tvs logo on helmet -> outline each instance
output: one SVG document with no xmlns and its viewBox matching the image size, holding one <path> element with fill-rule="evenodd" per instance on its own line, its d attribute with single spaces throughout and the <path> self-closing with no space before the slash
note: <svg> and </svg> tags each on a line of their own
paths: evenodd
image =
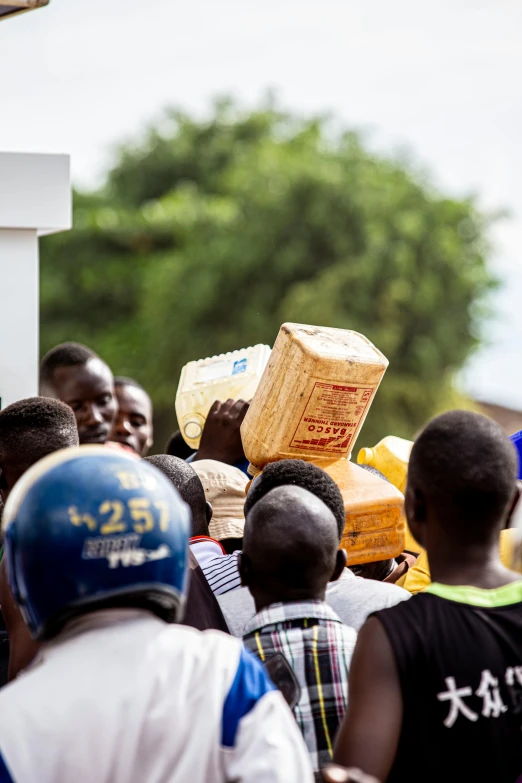
<svg viewBox="0 0 522 783">
<path fill-rule="evenodd" d="M 107 537 L 93 537 L 85 540 L 82 553 L 82 559 L 90 560 L 95 559 L 106 559 L 110 568 L 135 566 L 139 566 L 151 561 L 165 559 L 172 556 L 172 550 L 164 543 L 154 550 L 147 549 L 138 547 L 142 537 L 136 534 L 119 536 Z"/>
<path fill-rule="evenodd" d="M 139 566 L 151 561 L 166 559 L 172 556 L 172 550 L 164 544 L 159 546 L 156 550 L 148 550 L 139 548 L 130 550 L 111 553 L 108 558 L 110 568 L 115 568 L 119 566 L 129 567 L 130 566 Z"/>
</svg>

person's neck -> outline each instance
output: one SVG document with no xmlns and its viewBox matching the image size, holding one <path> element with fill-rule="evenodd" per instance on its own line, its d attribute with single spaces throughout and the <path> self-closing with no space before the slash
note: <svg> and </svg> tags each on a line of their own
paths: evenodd
<svg viewBox="0 0 522 783">
<path fill-rule="evenodd" d="M 275 603 L 291 603 L 313 601 L 325 601 L 325 596 L 326 588 L 319 590 L 292 590 L 257 593 L 255 591 L 253 595 L 257 613 Z"/>
<path fill-rule="evenodd" d="M 500 559 L 498 541 L 498 537 L 495 541 L 463 547 L 456 547 L 451 545 L 428 546 L 428 557 L 432 581 L 450 585 L 463 585 L 472 586 L 484 589 L 494 589 L 522 578 L 504 566 Z"/>
</svg>

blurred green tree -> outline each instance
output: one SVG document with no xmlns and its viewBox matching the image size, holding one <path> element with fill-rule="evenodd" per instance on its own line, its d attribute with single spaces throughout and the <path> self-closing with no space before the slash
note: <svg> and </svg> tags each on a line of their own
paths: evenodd
<svg viewBox="0 0 522 783">
<path fill-rule="evenodd" d="M 360 445 L 371 444 L 388 433 L 409 436 L 434 412 L 452 400 L 452 378 L 478 344 L 488 293 L 495 284 L 488 267 L 488 219 L 471 199 L 456 200 L 440 194 L 412 164 L 374 154 L 353 132 L 336 132 L 326 118 L 304 119 L 281 113 L 272 106 L 244 114 L 228 99 L 217 103 L 211 119 L 203 122 L 180 112 L 169 112 L 160 126 L 134 145 L 123 147 L 100 192 L 75 194 L 74 231 L 42 240 L 42 351 L 61 341 L 73 339 L 89 344 L 107 360 L 115 372 L 135 377 L 150 390 L 157 412 L 156 449 L 161 449 L 168 434 L 175 428 L 174 397 L 180 370 L 184 362 L 260 342 L 272 344 L 282 321 L 295 321 L 355 329 L 367 335 L 389 358 L 390 366 L 359 440 Z"/>
</svg>

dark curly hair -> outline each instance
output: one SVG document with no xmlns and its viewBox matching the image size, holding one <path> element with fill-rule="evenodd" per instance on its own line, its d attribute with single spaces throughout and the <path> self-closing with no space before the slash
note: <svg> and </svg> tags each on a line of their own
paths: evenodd
<svg viewBox="0 0 522 783">
<path fill-rule="evenodd" d="M 344 502 L 340 491 L 334 480 L 323 470 L 312 463 L 297 459 L 288 459 L 268 464 L 260 475 L 253 481 L 245 502 L 245 517 L 257 502 L 269 492 L 277 487 L 289 485 L 294 485 L 309 491 L 320 499 L 332 512 L 336 520 L 340 540 L 345 526 L 345 513 Z"/>
<path fill-rule="evenodd" d="M 65 404 L 57 400 L 39 397 L 20 400 L 0 411 L 0 467 L 7 465 L 15 467 L 22 473 L 41 458 L 59 449 L 78 445 L 78 431 L 73 411 Z"/>
</svg>

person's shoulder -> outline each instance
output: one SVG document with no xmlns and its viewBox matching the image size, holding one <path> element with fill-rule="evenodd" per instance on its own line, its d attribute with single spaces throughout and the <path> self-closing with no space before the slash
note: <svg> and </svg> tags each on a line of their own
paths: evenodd
<svg viewBox="0 0 522 783">
<path fill-rule="evenodd" d="M 357 639 L 357 629 L 351 624 L 341 617 L 329 602 L 325 599 L 324 604 L 325 613 L 322 619 L 328 621 L 319 626 L 323 637 L 342 645 L 347 648 L 353 648 Z"/>
<path fill-rule="evenodd" d="M 357 595 L 366 603 L 370 600 L 375 606 L 375 610 L 391 606 L 403 601 L 407 600 L 411 597 L 408 591 L 394 584 L 368 579 L 363 577 L 359 577 L 347 572 L 336 582 L 330 584 L 328 588 L 327 596 L 331 590 L 339 593 Z"/>
<path fill-rule="evenodd" d="M 201 651 L 211 654 L 215 651 L 220 649 L 226 652 L 233 650 L 239 651 L 241 645 L 237 639 L 221 631 L 213 629 L 209 629 L 201 631 L 188 626 L 178 624 L 174 624 L 166 627 L 161 635 L 161 641 L 165 647 L 171 648 L 175 647 L 185 650 L 191 654 L 194 651 Z"/>
<path fill-rule="evenodd" d="M 176 624 L 167 627 L 147 651 L 147 658 L 154 663 L 154 670 L 158 678 L 172 683 L 172 687 L 176 690 L 176 682 L 193 683 L 206 683 L 206 687 L 213 692 L 225 696 L 236 676 L 243 648 L 240 639 L 229 635 L 218 630 L 210 629 L 202 631 Z"/>
<path fill-rule="evenodd" d="M 373 590 L 375 594 L 381 597 L 386 602 L 386 606 L 394 606 L 397 604 L 410 599 L 411 595 L 408 591 L 398 585 L 389 583 L 372 580 L 365 580 L 368 582 L 372 581 Z"/>
<path fill-rule="evenodd" d="M 385 583 L 356 576 L 345 568 L 345 572 L 338 581 L 329 584 L 326 593 L 326 601 L 345 624 L 352 627 L 357 631 L 361 628 L 369 614 L 408 600 L 411 596 L 407 591 L 392 584 Z"/>
<path fill-rule="evenodd" d="M 241 621 L 243 624 L 255 614 L 255 604 L 248 587 L 240 587 L 216 596 L 219 604 L 226 618 L 231 614 L 237 619 Z"/>
<path fill-rule="evenodd" d="M 216 596 L 216 597 L 221 607 L 235 607 L 243 605 L 249 606 L 254 602 L 247 587 L 240 587 L 236 589 Z"/>
<path fill-rule="evenodd" d="M 358 631 L 355 628 L 341 621 L 341 622 L 337 628 L 336 638 L 337 644 L 341 646 L 345 652 L 351 656 L 357 640 Z M 331 639 L 331 634 L 329 634 L 329 635 Z"/>
<path fill-rule="evenodd" d="M 137 643 L 141 655 L 154 663 L 154 669 L 158 672 L 163 672 L 163 676 L 168 677 L 174 675 L 176 671 L 190 677 L 197 671 L 203 672 L 211 668 L 213 662 L 223 670 L 229 671 L 239 656 L 238 640 L 226 633 L 216 630 L 208 630 L 200 631 L 195 628 L 175 623 L 177 624 L 166 624 L 160 631 L 141 643 Z"/>
<path fill-rule="evenodd" d="M 385 625 L 389 623 L 393 624 L 398 622 L 400 618 L 409 618 L 415 623 L 426 616 L 426 603 L 431 603 L 435 596 L 423 592 L 413 595 L 408 594 L 409 601 L 401 600 L 383 607 L 372 612 L 372 616 L 382 620 Z"/>
<path fill-rule="evenodd" d="M 217 647 L 237 650 L 241 651 L 242 647 L 240 640 L 228 634 L 218 630 L 212 629 L 209 629 L 197 632 L 199 635 L 202 642 L 207 648 L 212 649 Z"/>
<path fill-rule="evenodd" d="M 247 587 L 240 587 L 230 591 L 216 596 L 226 621 L 229 630 L 232 635 L 240 638 L 243 634 L 246 623 L 256 614 L 254 601 Z"/>
</svg>

